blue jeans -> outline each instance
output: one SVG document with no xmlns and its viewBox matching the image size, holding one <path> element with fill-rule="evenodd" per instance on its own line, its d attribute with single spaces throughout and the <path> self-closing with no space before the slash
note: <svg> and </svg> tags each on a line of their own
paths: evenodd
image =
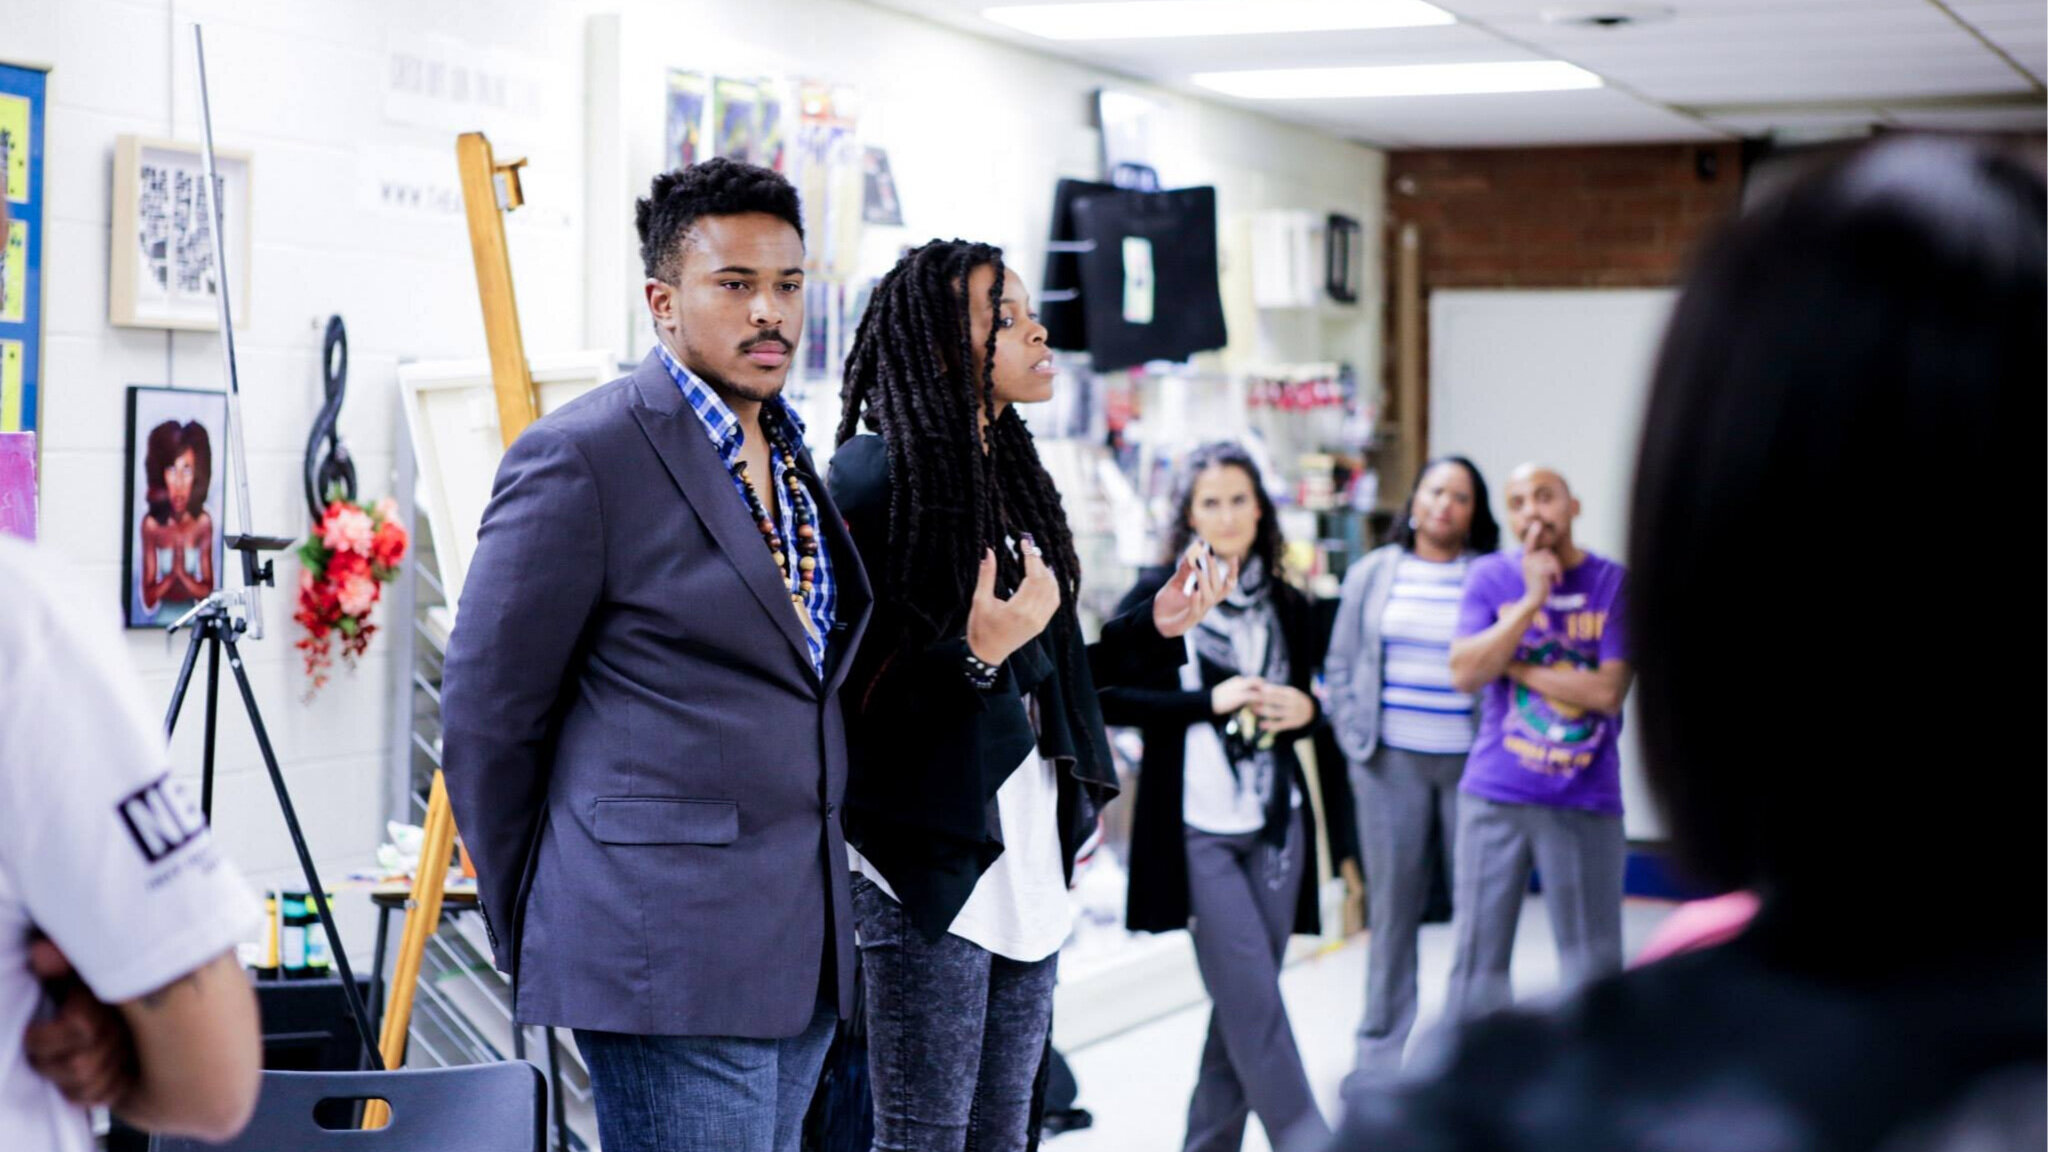
<svg viewBox="0 0 2048 1152">
<path fill-rule="evenodd" d="M 600 1141 L 605 1152 L 797 1152 L 803 1125 L 837 1021 L 836 1007 L 822 1004 L 803 1033 L 783 1039 L 682 1036 L 646 1036 L 578 1029 L 574 1036 L 589 1069 L 597 1111 Z"/>
<path fill-rule="evenodd" d="M 852 880 L 854 907 L 865 980 L 870 1076 L 875 1106 L 875 1149 L 893 1152 L 1021 1152 L 1028 1144 L 1033 1093 L 1049 1037 L 1057 954 L 1030 964 L 1003 958 L 950 933 L 934 943 L 922 935 L 899 904 L 862 876 Z"/>
</svg>

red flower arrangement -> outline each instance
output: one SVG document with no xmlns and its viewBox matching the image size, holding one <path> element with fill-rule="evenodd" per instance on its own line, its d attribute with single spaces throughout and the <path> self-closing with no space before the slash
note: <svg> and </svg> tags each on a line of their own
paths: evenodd
<svg viewBox="0 0 2048 1152">
<path fill-rule="evenodd" d="M 298 641 L 311 682 L 308 699 L 326 684 L 333 661 L 333 645 L 339 632 L 341 655 L 353 670 L 377 628 L 368 619 L 381 594 L 382 585 L 393 580 L 410 544 L 405 530 L 397 521 L 396 503 L 388 497 L 373 506 L 337 497 L 331 499 L 313 532 L 297 551 L 303 566 L 295 619 L 308 633 Z"/>
</svg>

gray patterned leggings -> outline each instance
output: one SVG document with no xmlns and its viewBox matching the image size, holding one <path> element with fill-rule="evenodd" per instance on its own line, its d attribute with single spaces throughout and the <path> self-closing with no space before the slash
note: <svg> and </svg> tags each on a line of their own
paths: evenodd
<svg viewBox="0 0 2048 1152">
<path fill-rule="evenodd" d="M 952 934 L 931 942 L 911 924 L 905 910 L 865 877 L 852 877 L 853 902 L 866 990 L 870 1075 L 875 1107 L 875 1149 L 891 1152 L 1019 1152 L 1026 1147 L 1032 1097 L 1049 1033 L 1057 954 L 1032 964 L 1006 959 Z"/>
</svg>

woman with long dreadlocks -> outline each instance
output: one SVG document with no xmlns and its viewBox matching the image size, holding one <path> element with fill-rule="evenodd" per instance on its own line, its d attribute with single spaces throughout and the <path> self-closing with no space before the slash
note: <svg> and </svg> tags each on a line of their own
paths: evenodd
<svg viewBox="0 0 2048 1152">
<path fill-rule="evenodd" d="M 934 241 L 907 254 L 877 286 L 845 367 L 844 413 L 828 484 L 878 589 L 875 619 L 845 685 L 850 761 L 845 817 L 865 985 L 877 1149 L 1010 1151 L 1036 1145 L 1037 1086 L 1048 1042 L 1055 963 L 1072 921 L 1067 889 L 1075 854 L 1118 787 L 1096 698 L 1097 683 L 1121 683 L 1184 660 L 1184 636 L 1232 586 L 1224 565 L 1184 558 L 1176 575 L 1153 601 L 1106 624 L 1096 646 L 1085 645 L 1074 604 L 1081 574 L 1059 497 L 1013 404 L 1051 396 L 1051 355 L 1020 278 L 1005 268 L 999 248 L 960 241 Z"/>
</svg>

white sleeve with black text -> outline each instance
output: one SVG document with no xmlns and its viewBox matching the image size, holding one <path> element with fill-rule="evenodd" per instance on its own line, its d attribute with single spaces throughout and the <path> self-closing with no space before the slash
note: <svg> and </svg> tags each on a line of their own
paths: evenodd
<svg viewBox="0 0 2048 1152">
<path fill-rule="evenodd" d="M 11 592 L 0 629 L 0 860 L 35 928 L 56 943 L 98 998 L 111 1004 L 135 999 L 190 973 L 253 934 L 262 910 L 257 898 L 221 853 L 199 811 L 195 789 L 172 777 L 158 709 L 146 701 L 111 622 L 71 603 L 46 576 L 38 554 L 11 544 L 0 555 L 0 573 Z"/>
</svg>

